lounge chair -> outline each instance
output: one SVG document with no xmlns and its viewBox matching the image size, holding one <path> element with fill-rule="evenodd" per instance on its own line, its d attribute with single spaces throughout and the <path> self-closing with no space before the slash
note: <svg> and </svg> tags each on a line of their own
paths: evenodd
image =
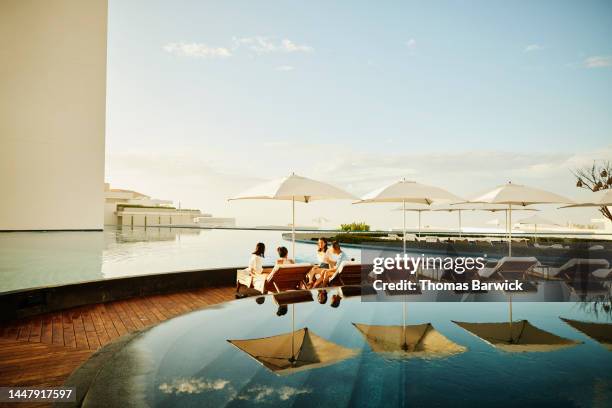
<svg viewBox="0 0 612 408">
<path fill-rule="evenodd" d="M 547 279 L 556 279 L 573 280 L 577 278 L 580 280 L 588 279 L 588 275 L 600 269 L 606 269 L 610 266 L 608 261 L 604 259 L 595 259 L 573 258 L 558 268 L 540 266 L 531 270 L 530 274 Z"/>
<path fill-rule="evenodd" d="M 300 263 L 298 264 L 276 264 L 269 274 L 265 275 L 265 279 L 259 279 L 254 281 L 253 285 L 255 289 L 263 294 L 270 292 L 274 292 L 278 293 L 283 291 L 301 289 L 299 288 L 305 286 L 305 275 L 312 269 L 313 265 L 308 263 Z"/>
<path fill-rule="evenodd" d="M 478 271 L 478 276 L 481 278 L 493 280 L 500 279 L 502 280 L 507 279 L 524 279 L 540 262 L 534 257 L 504 257 L 497 261 L 488 261 L 483 268 Z"/>
<path fill-rule="evenodd" d="M 362 270 L 366 273 L 372 270 L 372 265 L 362 265 L 361 263 L 353 261 L 343 261 L 329 279 L 329 283 L 328 286 L 347 285 L 359 285 L 362 281 Z"/>
<path fill-rule="evenodd" d="M 612 278 L 612 268 L 601 268 L 592 272 L 592 274 L 596 279 L 605 280 L 611 280 Z"/>
</svg>

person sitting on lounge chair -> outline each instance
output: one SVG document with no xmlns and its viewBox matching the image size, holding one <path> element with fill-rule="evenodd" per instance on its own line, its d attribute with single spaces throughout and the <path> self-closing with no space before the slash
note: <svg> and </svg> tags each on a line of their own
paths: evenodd
<svg viewBox="0 0 612 408">
<path fill-rule="evenodd" d="M 351 261 L 347 254 L 342 250 L 338 241 L 334 241 L 332 245 L 331 257 L 329 261 L 330 268 L 325 269 L 321 270 L 319 276 L 312 286 L 314 288 L 319 287 L 323 287 L 327 286 L 331 277 L 342 263 L 346 261 Z"/>
<path fill-rule="evenodd" d="M 317 250 L 317 265 L 311 269 L 311 270 L 307 275 L 307 280 L 308 286 L 311 286 L 321 273 L 322 269 L 327 269 L 330 267 L 331 255 L 331 250 L 328 245 L 328 240 L 322 236 L 318 241 Z"/>
<path fill-rule="evenodd" d="M 237 271 L 236 293 L 239 294 L 240 285 L 243 285 L 249 288 L 253 286 L 253 281 L 256 279 L 260 279 L 265 276 L 263 269 L 263 262 L 265 251 L 265 247 L 264 243 L 258 242 L 256 246 L 255 250 L 252 254 L 247 268 Z"/>
<path fill-rule="evenodd" d="M 288 259 L 288 250 L 286 247 L 282 246 L 277 248 L 277 250 L 279 257 L 276 261 L 276 264 L 293 264 L 296 262 L 292 259 Z"/>
</svg>

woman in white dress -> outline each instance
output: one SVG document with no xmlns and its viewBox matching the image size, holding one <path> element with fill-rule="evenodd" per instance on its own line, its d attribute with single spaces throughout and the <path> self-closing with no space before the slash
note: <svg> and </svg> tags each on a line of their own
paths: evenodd
<svg viewBox="0 0 612 408">
<path fill-rule="evenodd" d="M 237 271 L 236 295 L 239 295 L 240 286 L 243 285 L 249 288 L 253 286 L 253 281 L 264 277 L 263 270 L 263 263 L 265 251 L 265 247 L 264 243 L 258 242 L 256 246 L 255 250 L 252 254 L 247 268 Z"/>
</svg>

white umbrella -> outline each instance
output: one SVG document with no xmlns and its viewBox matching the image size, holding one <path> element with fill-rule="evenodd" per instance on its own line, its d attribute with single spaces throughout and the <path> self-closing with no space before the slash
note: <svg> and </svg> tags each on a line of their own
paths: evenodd
<svg viewBox="0 0 612 408">
<path fill-rule="evenodd" d="M 592 193 L 589 201 L 565 206 L 561 207 L 562 208 L 585 207 L 591 207 L 612 206 L 612 189 L 605 189 L 607 190 L 602 190 Z"/>
<path fill-rule="evenodd" d="M 349 193 L 341 189 L 329 184 L 299 176 L 292 173 L 290 176 L 270 181 L 256 186 L 229 200 L 263 199 L 266 200 L 287 200 L 292 202 L 292 254 L 295 259 L 295 201 L 307 203 L 315 200 L 338 199 L 348 199 L 353 200 L 357 198 Z"/>
<path fill-rule="evenodd" d="M 361 200 L 353 204 L 368 203 L 393 202 L 401 202 L 403 211 L 403 251 L 406 252 L 406 203 L 411 203 L 431 205 L 436 202 L 454 202 L 463 201 L 462 199 L 447 191 L 440 188 L 402 179 L 402 180 L 383 187 L 366 194 Z"/>
<path fill-rule="evenodd" d="M 490 212 L 505 211 L 507 214 L 507 208 L 502 205 L 493 205 L 495 204 L 484 205 L 477 203 L 459 203 L 448 206 L 432 208 L 433 211 L 439 211 L 456 212 L 458 213 L 459 233 L 459 237 L 462 238 L 462 211 L 486 211 Z M 533 209 L 523 209 L 529 211 L 537 211 L 539 210 Z"/>
<path fill-rule="evenodd" d="M 319 227 L 323 224 L 329 222 L 330 220 L 324 217 L 320 216 L 313 219 L 312 221 L 318 224 L 319 226 Z"/>
<path fill-rule="evenodd" d="M 572 200 L 563 196 L 554 193 L 539 189 L 522 185 L 514 184 L 509 182 L 483 194 L 476 196 L 467 202 L 474 203 L 503 204 L 508 205 L 509 231 L 508 240 L 509 238 L 509 256 L 511 256 L 512 238 L 512 205 L 525 206 L 535 204 L 572 203 Z"/>
<path fill-rule="evenodd" d="M 405 206 L 394 209 L 394 211 L 416 212 L 418 213 L 418 237 L 422 236 L 421 235 L 421 213 L 425 211 L 430 211 L 433 209 L 429 206 L 425 205 Z"/>
<path fill-rule="evenodd" d="M 534 225 L 534 236 L 537 242 L 537 229 L 538 225 L 559 225 L 549 220 L 538 215 L 534 215 L 529 217 L 528 217 L 519 221 L 519 224 L 524 225 Z"/>
</svg>

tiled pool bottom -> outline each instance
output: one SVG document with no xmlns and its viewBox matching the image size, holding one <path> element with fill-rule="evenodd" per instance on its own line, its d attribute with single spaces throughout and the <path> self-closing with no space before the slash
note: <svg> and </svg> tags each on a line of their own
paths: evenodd
<svg viewBox="0 0 612 408">
<path fill-rule="evenodd" d="M 509 305 L 501 303 L 409 303 L 406 308 L 407 326 L 430 322 L 437 333 L 432 342 L 434 352 L 389 351 L 380 345 L 393 340 L 367 338 L 354 324 L 402 327 L 403 308 L 401 303 L 361 303 L 358 298 L 343 298 L 338 309 L 312 301 L 293 305 L 283 314 L 270 296 L 260 305 L 249 298 L 194 312 L 163 323 L 135 338 L 106 362 L 89 390 L 84 404 L 102 401 L 114 406 L 233 406 L 312 406 L 329 407 L 358 406 L 375 407 L 380 406 L 531 407 L 608 407 L 612 405 L 612 353 L 601 344 L 564 323 L 559 316 L 582 321 L 610 322 L 610 315 L 594 315 L 583 305 L 575 303 L 519 303 L 514 305 L 514 319 L 527 319 L 533 326 L 568 340 L 566 346 L 545 348 L 539 352 L 508 352 L 495 347 L 450 321 L 479 322 L 505 322 Z M 292 323 L 295 327 L 294 352 L 290 353 Z M 287 363 L 288 355 L 295 355 L 295 363 Z"/>
</svg>

